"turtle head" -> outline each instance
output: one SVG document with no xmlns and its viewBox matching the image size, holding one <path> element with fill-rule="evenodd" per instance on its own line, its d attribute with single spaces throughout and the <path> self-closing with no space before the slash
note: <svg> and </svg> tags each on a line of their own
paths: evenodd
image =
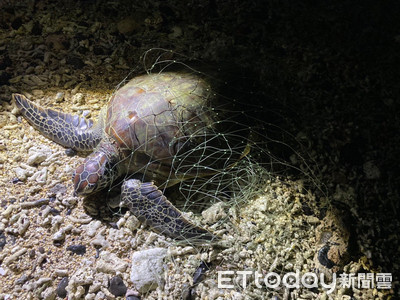
<svg viewBox="0 0 400 300">
<path fill-rule="evenodd" d="M 83 163 L 79 166 L 78 166 L 73 175 L 73 181 L 75 193 L 77 195 L 88 195 L 101 190 L 110 185 L 117 178 L 119 174 L 116 165 L 115 160 L 111 158 L 103 152 L 95 152 L 87 157 Z"/>
</svg>

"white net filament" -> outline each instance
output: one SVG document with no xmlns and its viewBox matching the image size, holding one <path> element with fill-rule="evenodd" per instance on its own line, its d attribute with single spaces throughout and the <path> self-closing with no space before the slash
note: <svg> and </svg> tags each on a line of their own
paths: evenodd
<svg viewBox="0 0 400 300">
<path fill-rule="evenodd" d="M 277 157 L 269 150 L 271 145 L 278 145 L 286 148 L 301 160 L 301 156 L 290 146 L 284 142 L 269 137 L 268 132 L 282 129 L 259 118 L 264 104 L 223 95 L 217 88 L 227 83 L 204 72 L 199 71 L 185 63 L 169 58 L 172 52 L 157 49 L 159 54 L 150 66 L 146 66 L 150 53 L 146 52 L 143 58 L 143 64 L 148 75 L 162 74 L 177 66 L 184 72 L 198 76 L 211 83 L 209 91 L 205 92 L 195 86 L 192 94 L 200 103 L 193 103 L 181 99 L 189 96 L 185 94 L 179 94 L 173 87 L 169 88 L 167 84 L 160 85 L 160 92 L 168 96 L 172 104 L 179 103 L 169 107 L 172 118 L 168 118 L 166 123 L 154 125 L 154 120 L 161 118 L 159 114 L 149 112 L 148 125 L 145 135 L 145 143 L 140 144 L 138 148 L 131 149 L 133 153 L 113 167 L 123 164 L 128 169 L 135 164 L 135 171 L 127 173 L 123 178 L 114 178 L 108 192 L 125 180 L 136 178 L 145 182 L 153 179 L 154 165 L 163 165 L 164 182 L 156 182 L 160 189 L 177 208 L 184 212 L 193 212 L 198 215 L 206 208 L 218 202 L 224 202 L 228 208 L 235 207 L 256 197 L 264 190 L 267 182 L 275 178 L 279 171 L 289 167 L 294 168 L 290 163 Z M 164 150 L 156 147 L 149 149 L 150 144 L 161 137 L 156 132 L 163 132 L 163 138 L 170 148 L 171 156 L 160 160 L 154 159 L 159 151 Z M 301 171 L 312 179 L 312 173 L 304 162 Z M 144 133 L 130 132 L 130 138 L 135 139 Z M 117 90 L 129 80 L 128 76 L 116 89 Z M 218 220 L 221 226 L 228 220 Z M 171 128 L 179 128 L 177 135 Z M 212 227 L 218 228 L 218 224 Z"/>
</svg>

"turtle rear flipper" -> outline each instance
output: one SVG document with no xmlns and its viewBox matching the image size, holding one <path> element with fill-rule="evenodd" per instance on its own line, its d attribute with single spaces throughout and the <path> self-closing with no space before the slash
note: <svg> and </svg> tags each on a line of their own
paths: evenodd
<svg viewBox="0 0 400 300">
<path fill-rule="evenodd" d="M 46 109 L 34 103 L 21 94 L 13 94 L 12 96 L 16 103 L 22 114 L 34 128 L 40 131 L 45 136 L 59 144 L 77 151 L 89 151 L 95 148 L 102 138 L 102 123 L 94 124 L 92 120 L 85 119 L 76 115 L 72 115 L 48 108 Z"/>
<path fill-rule="evenodd" d="M 140 221 L 144 222 L 156 231 L 178 240 L 187 240 L 189 243 L 194 242 L 200 242 L 219 241 L 218 237 L 205 229 L 194 224 L 185 218 L 179 210 L 173 206 L 156 186 L 150 182 L 142 182 L 136 179 L 131 179 L 124 182 L 122 189 L 122 205 L 128 208 Z"/>
</svg>

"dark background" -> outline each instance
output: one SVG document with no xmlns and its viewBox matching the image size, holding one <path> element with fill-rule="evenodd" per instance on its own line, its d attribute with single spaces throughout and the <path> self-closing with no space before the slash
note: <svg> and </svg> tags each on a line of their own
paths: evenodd
<svg viewBox="0 0 400 300">
<path fill-rule="evenodd" d="M 273 103 L 278 103 L 288 121 L 292 134 L 300 138 L 316 176 L 327 186 L 332 204 L 351 215 L 349 226 L 353 229 L 354 260 L 367 256 L 369 270 L 393 273 L 393 280 L 398 280 L 399 252 L 399 160 L 400 32 L 400 13 L 398 1 L 263 1 L 220 1 L 216 0 L 182 1 L 79 1 L 66 3 L 53 1 L 2 1 L 0 3 L 0 26 L 3 33 L 14 30 L 19 32 L 11 37 L 4 33 L 0 42 L 0 101 L 10 101 L 11 92 L 30 88 L 19 82 L 13 83 L 12 79 L 33 67 L 33 75 L 42 71 L 35 68 L 44 60 L 46 52 L 52 52 L 51 59 L 44 65 L 56 74 L 63 73 L 81 78 L 83 88 L 113 88 L 133 69 L 137 67 L 144 51 L 159 47 L 176 51 L 190 58 L 213 63 L 231 63 L 244 67 L 259 84 L 259 90 L 250 92 L 262 94 Z M 349 192 L 349 197 L 333 197 L 339 190 Z M 86 61 L 100 59 L 99 66 L 89 65 Z M 372 166 L 376 175 L 369 176 L 368 169 Z M 60 87 L 68 81 L 62 77 Z"/>
</svg>

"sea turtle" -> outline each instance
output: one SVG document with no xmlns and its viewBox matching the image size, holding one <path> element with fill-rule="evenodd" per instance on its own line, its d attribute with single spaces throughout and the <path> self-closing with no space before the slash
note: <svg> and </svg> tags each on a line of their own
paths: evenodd
<svg viewBox="0 0 400 300">
<path fill-rule="evenodd" d="M 154 74 L 146 74 L 135 77 L 114 94 L 106 107 L 102 109 L 97 122 L 37 105 L 20 94 L 12 94 L 17 106 L 30 124 L 48 138 L 64 146 L 77 151 L 93 151 L 75 171 L 72 179 L 76 195 L 88 195 L 110 187 L 117 177 L 126 176 L 121 189 L 121 205 L 129 208 L 134 215 L 157 231 L 176 239 L 188 239 L 206 241 L 216 239 L 215 235 L 185 218 L 180 211 L 169 202 L 161 190 L 187 179 L 213 174 L 219 170 L 228 168 L 232 157 L 232 147 L 219 125 L 224 106 L 208 81 L 198 73 L 163 72 Z"/>
</svg>

